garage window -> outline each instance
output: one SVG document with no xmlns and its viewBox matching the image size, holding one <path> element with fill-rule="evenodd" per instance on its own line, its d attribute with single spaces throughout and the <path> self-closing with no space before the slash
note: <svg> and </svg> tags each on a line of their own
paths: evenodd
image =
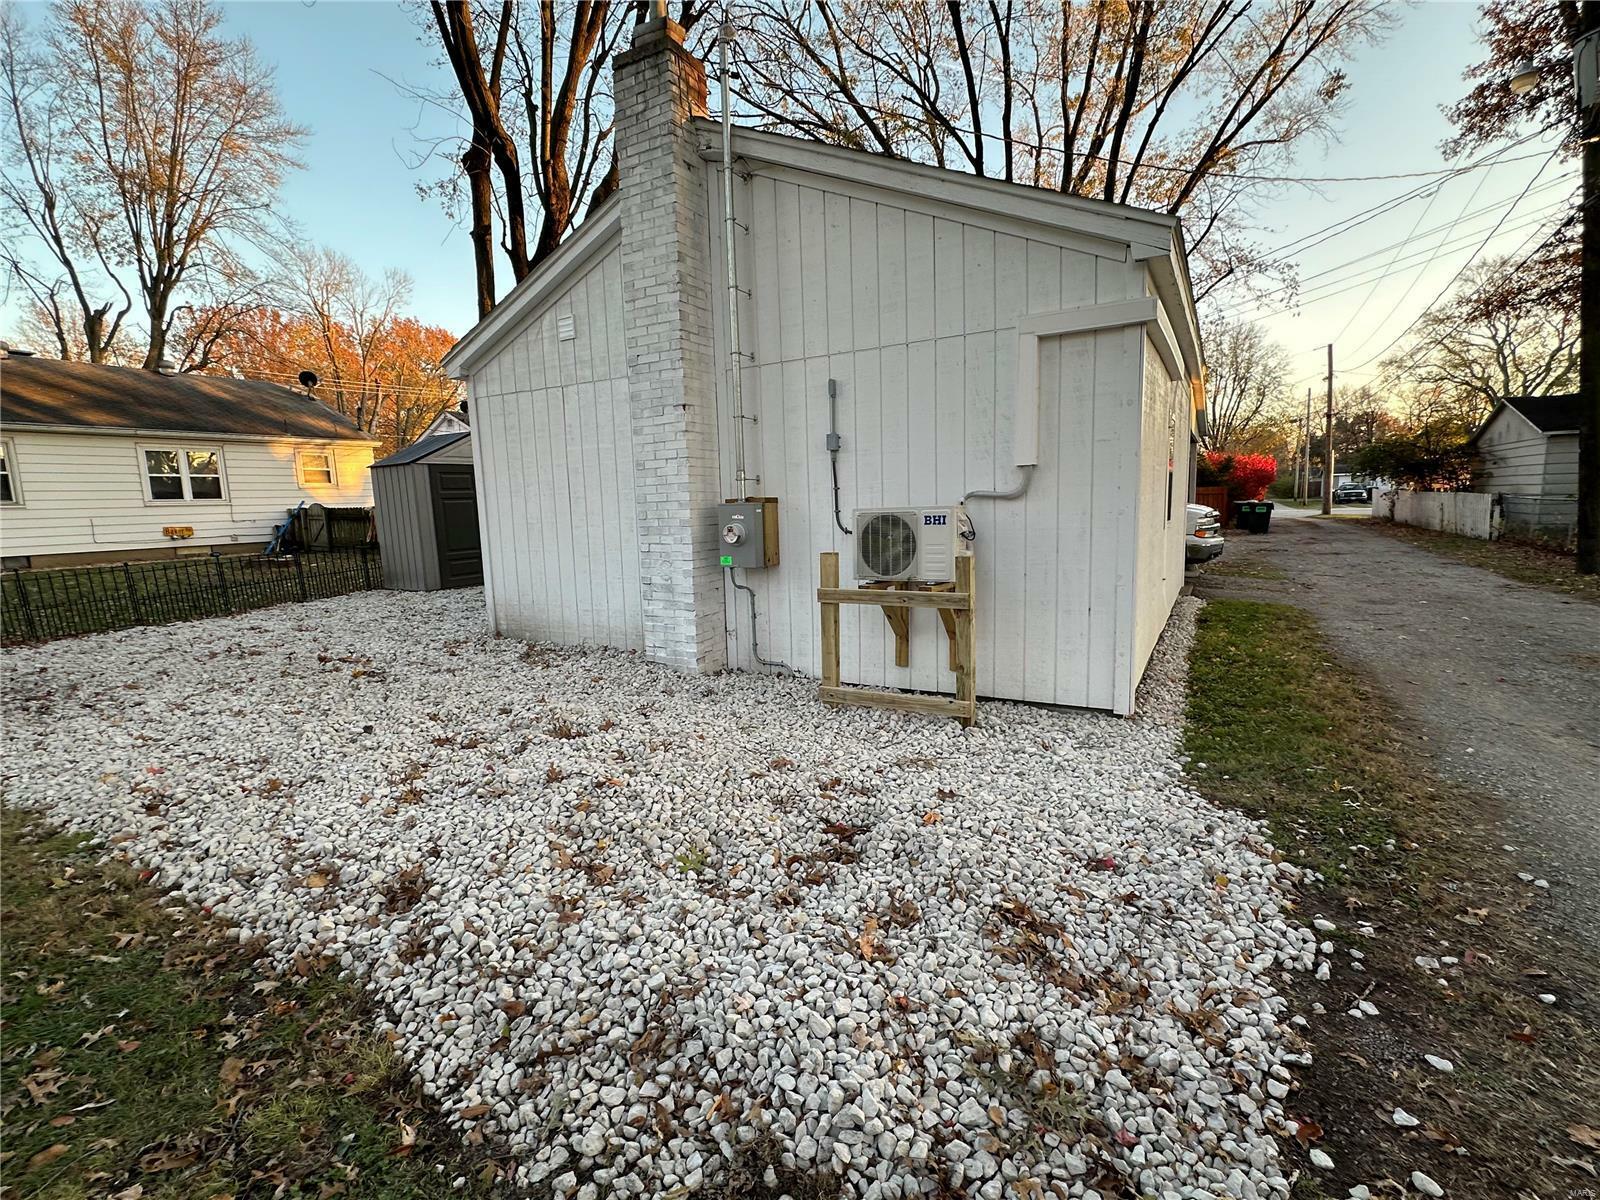
<svg viewBox="0 0 1600 1200">
<path fill-rule="evenodd" d="M 171 502 L 221 500 L 225 498 L 221 452 L 219 447 L 161 446 L 147 446 L 139 448 L 147 500 L 154 502 Z"/>
</svg>

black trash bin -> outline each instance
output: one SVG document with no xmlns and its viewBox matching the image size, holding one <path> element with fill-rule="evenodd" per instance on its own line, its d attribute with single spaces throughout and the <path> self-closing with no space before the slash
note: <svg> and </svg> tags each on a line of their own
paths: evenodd
<svg viewBox="0 0 1600 1200">
<path fill-rule="evenodd" d="M 1236 504 L 1236 523 L 1238 528 L 1244 531 L 1254 533 L 1267 533 L 1274 504 L 1269 501 L 1246 501 Z"/>
</svg>

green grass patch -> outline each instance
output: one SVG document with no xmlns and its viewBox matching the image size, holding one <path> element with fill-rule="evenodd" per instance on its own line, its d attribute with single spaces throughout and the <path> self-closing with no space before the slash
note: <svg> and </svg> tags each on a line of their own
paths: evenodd
<svg viewBox="0 0 1600 1200">
<path fill-rule="evenodd" d="M 1370 693 L 1345 673 L 1333 670 L 1313 617 L 1290 606 L 1241 600 L 1213 600 L 1200 611 L 1192 659 L 1186 751 L 1191 757 L 1190 770 L 1208 793 L 1270 822 L 1276 844 L 1336 880 L 1352 870 L 1352 858 L 1392 857 L 1386 846 L 1399 836 L 1390 809 L 1368 799 L 1400 782 L 1403 763 L 1368 738 Z"/>
<path fill-rule="evenodd" d="M 0 928 L 3 956 L 4 1043 L 0 1051 L 8 1200 L 85 1200 L 124 1193 L 151 1200 L 238 1196 L 401 1198 L 487 1196 L 501 1165 L 443 1125 L 386 1040 L 372 1033 L 372 1013 L 359 991 L 316 962 L 289 978 L 269 977 L 250 952 L 116 866 L 101 866 L 79 839 L 44 832 L 24 814 L 7 811 L 3 823 L 6 877 Z"/>
</svg>

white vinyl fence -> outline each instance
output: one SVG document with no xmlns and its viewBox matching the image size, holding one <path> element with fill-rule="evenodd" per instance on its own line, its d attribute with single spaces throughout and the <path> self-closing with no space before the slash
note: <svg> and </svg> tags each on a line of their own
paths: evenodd
<svg viewBox="0 0 1600 1200">
<path fill-rule="evenodd" d="M 1486 540 L 1499 538 L 1501 530 L 1501 511 L 1497 496 L 1491 493 L 1388 491 L 1375 494 L 1372 507 L 1373 517 L 1402 524 Z"/>
</svg>

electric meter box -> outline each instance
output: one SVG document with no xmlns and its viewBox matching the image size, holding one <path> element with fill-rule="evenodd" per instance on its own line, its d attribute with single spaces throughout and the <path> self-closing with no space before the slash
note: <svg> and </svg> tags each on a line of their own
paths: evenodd
<svg viewBox="0 0 1600 1200">
<path fill-rule="evenodd" d="M 779 561 L 778 499 L 774 497 L 750 497 L 743 501 L 728 501 L 716 507 L 717 550 L 721 567 L 760 568 L 777 566 Z"/>
</svg>

